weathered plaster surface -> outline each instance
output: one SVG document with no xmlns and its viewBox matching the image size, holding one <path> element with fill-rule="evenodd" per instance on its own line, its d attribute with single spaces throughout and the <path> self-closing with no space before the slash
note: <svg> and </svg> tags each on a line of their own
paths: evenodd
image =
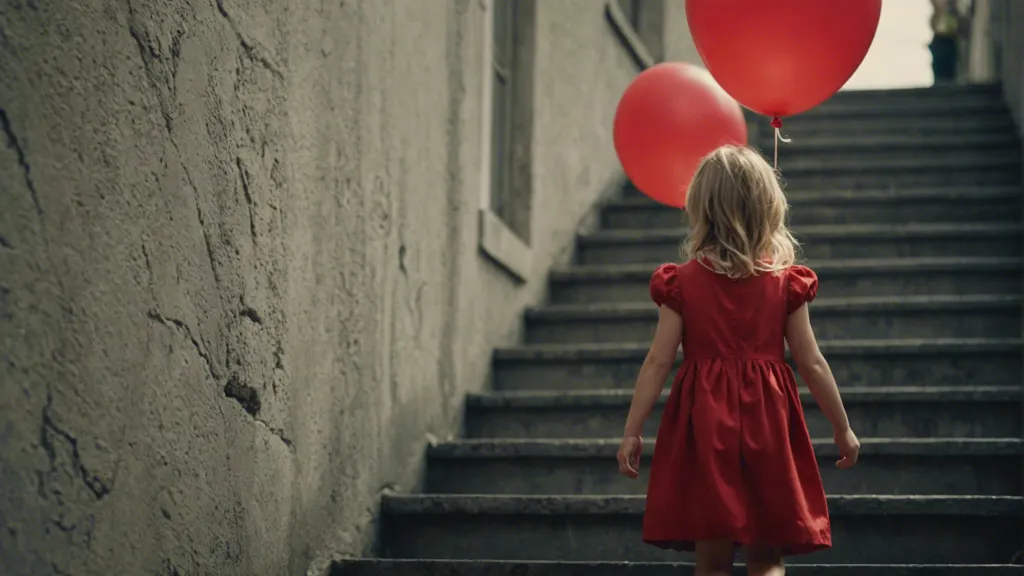
<svg viewBox="0 0 1024 576">
<path fill-rule="evenodd" d="M 483 26 L 481 2 L 291 2 L 264 0 L 82 0 L 71 2 L 0 0 L 0 574 L 300 574 L 315 557 L 365 552 L 381 490 L 414 488 L 426 436 L 453 433 L 464 393 L 486 385 L 490 348 L 518 337 L 520 309 L 543 296 L 544 272 L 564 257 L 578 224 L 618 171 L 609 133 L 615 102 L 636 70 L 604 21 L 602 4 L 586 0 L 545 0 L 539 3 L 533 141 L 533 278 L 521 286 L 480 254 L 477 246 Z"/>
<path fill-rule="evenodd" d="M 665 60 L 670 61 L 688 62 L 693 64 L 704 66 L 689 31 L 686 17 L 684 1 L 664 0 L 663 56 Z"/>
<path fill-rule="evenodd" d="M 1024 136 L 1024 7 L 1021 3 L 1008 0 L 999 0 L 1002 5 L 999 11 L 1003 19 L 1000 23 L 1002 29 L 998 31 L 1002 39 L 1001 59 L 999 73 L 1008 102 L 1020 129 L 1020 133 Z"/>
<path fill-rule="evenodd" d="M 1002 5 L 998 7 L 1003 20 L 999 23 L 1003 29 L 997 31 L 1003 43 L 1001 50 L 1001 60 L 998 71 L 1007 103 L 1011 110 L 1020 136 L 1024 141 L 1024 3 L 1016 2 L 1009 0 L 999 0 Z"/>
</svg>

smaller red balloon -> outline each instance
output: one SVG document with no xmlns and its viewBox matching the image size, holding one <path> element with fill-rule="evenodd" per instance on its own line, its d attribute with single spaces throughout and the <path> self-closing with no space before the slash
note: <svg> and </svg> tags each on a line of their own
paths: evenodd
<svg viewBox="0 0 1024 576">
<path fill-rule="evenodd" d="M 713 150 L 725 144 L 747 145 L 747 127 L 740 105 L 720 87 L 705 69 L 685 63 L 660 63 L 639 74 L 627 88 L 618 104 L 613 125 L 613 136 L 616 153 L 627 176 L 640 191 L 657 202 L 680 208 L 684 207 L 688 185 L 701 159 Z"/>
</svg>

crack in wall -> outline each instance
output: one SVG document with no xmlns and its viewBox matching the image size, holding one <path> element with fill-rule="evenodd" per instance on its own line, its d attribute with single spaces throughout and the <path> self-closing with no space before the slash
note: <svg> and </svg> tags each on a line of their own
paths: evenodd
<svg viewBox="0 0 1024 576">
<path fill-rule="evenodd" d="M 240 317 L 247 319 L 256 324 L 262 324 L 263 322 L 262 316 L 260 315 L 258 311 L 251 307 L 244 307 L 239 313 Z"/>
<path fill-rule="evenodd" d="M 4 286 L 0 285 L 0 320 L 11 320 L 14 316 L 12 309 L 11 311 L 12 306 L 9 301 L 11 290 Z M 0 435 L 0 445 L 2 445 L 8 431 L 10 425 L 9 423 Z"/>
<path fill-rule="evenodd" d="M 31 175 L 31 168 L 27 160 L 25 152 L 13 130 L 8 114 L 4 108 L 0 108 L 0 128 L 4 133 L 6 137 L 8 147 L 12 149 L 16 155 L 17 161 L 23 173 L 24 181 L 30 193 L 36 212 L 37 216 L 42 217 L 44 213 L 34 182 Z"/>
<path fill-rule="evenodd" d="M 216 0 L 216 6 L 219 13 L 226 19 L 247 56 L 252 60 L 260 64 L 279 80 L 284 82 L 284 76 L 279 67 L 266 53 L 263 47 L 247 39 L 235 21 L 227 11 L 224 5 L 224 0 Z"/>
<path fill-rule="evenodd" d="M 254 210 L 255 206 L 255 202 L 251 192 L 248 173 L 245 169 L 241 157 L 236 157 L 236 164 L 241 182 L 243 193 L 247 203 L 250 228 L 250 233 L 254 247 L 256 243 L 257 233 L 256 222 Z"/>
<path fill-rule="evenodd" d="M 155 272 L 153 268 L 150 256 L 145 242 L 141 242 L 141 248 L 147 273 L 149 287 L 151 292 L 155 284 Z"/>
<path fill-rule="evenodd" d="M 223 391 L 225 396 L 234 400 L 253 418 L 254 422 L 261 424 L 286 445 L 289 450 L 294 453 L 295 449 L 294 443 L 285 433 L 283 428 L 277 428 L 272 426 L 267 422 L 257 417 L 263 406 L 257 390 L 243 382 L 238 374 L 234 372 L 228 379 L 224 386 Z M 215 365 L 210 356 L 206 353 L 198 339 L 196 339 L 188 325 L 183 321 L 165 316 L 156 310 L 152 310 L 146 315 L 149 319 L 181 332 L 186 336 L 205 363 L 209 374 L 214 381 L 220 381 Z"/>
<path fill-rule="evenodd" d="M 57 450 L 54 443 L 58 438 L 63 440 L 70 446 L 73 466 L 78 475 L 97 501 L 103 500 L 111 492 L 112 486 L 103 481 L 100 477 L 94 474 L 82 463 L 78 440 L 74 435 L 58 426 L 52 416 L 53 395 L 51 391 L 47 391 L 46 403 L 43 409 L 41 431 L 41 445 L 48 458 L 51 472 L 57 468 Z M 71 526 L 72 530 L 76 526 Z"/>
<path fill-rule="evenodd" d="M 193 335 L 192 331 L 185 322 L 177 319 L 167 317 L 155 310 L 152 310 L 147 313 L 147 317 L 152 321 L 157 322 L 166 326 L 177 330 L 183 332 L 192 344 L 201 358 L 204 362 L 211 377 L 215 381 L 219 381 L 218 371 L 211 357 L 205 350 L 199 340 Z"/>
<path fill-rule="evenodd" d="M 285 371 L 284 358 L 284 352 L 283 345 L 279 340 L 273 354 L 274 360 L 274 367 L 278 370 Z"/>
<path fill-rule="evenodd" d="M 256 417 L 259 413 L 262 407 L 262 403 L 258 391 L 254 388 L 243 382 L 241 378 L 237 373 L 233 373 L 229 377 L 223 388 L 225 396 L 234 400 L 251 416 Z"/>
<path fill-rule="evenodd" d="M 258 390 L 244 382 L 239 374 L 233 373 L 228 379 L 223 389 L 225 396 L 234 400 L 253 418 L 254 422 L 263 426 L 283 443 L 293 454 L 295 450 L 294 442 L 285 435 L 284 429 L 271 426 L 267 421 L 258 417 L 262 405 Z"/>
<path fill-rule="evenodd" d="M 152 48 L 148 46 L 134 26 L 130 24 L 129 29 L 129 33 L 138 45 L 139 50 L 147 80 L 156 87 L 159 93 L 150 62 L 156 55 L 152 53 Z M 168 132 L 172 131 L 172 117 L 162 95 L 158 95 L 159 108 Z M 131 7 L 129 11 L 131 14 Z"/>
<path fill-rule="evenodd" d="M 172 39 L 170 53 L 170 76 L 165 82 L 161 82 L 161 75 L 152 63 L 162 61 L 161 55 L 147 35 L 140 31 L 136 24 L 136 15 L 132 2 L 128 0 L 127 4 L 129 19 L 129 33 L 137 44 L 147 80 L 157 91 L 158 100 L 161 114 L 168 132 L 172 131 L 173 118 L 170 110 L 171 106 L 168 100 L 176 97 L 175 81 L 181 52 L 181 32 L 176 33 Z M 161 88 L 161 84 L 165 84 L 171 96 L 166 96 Z"/>
<path fill-rule="evenodd" d="M 170 133 L 169 138 L 172 145 L 178 152 L 179 160 L 187 181 L 192 189 L 197 216 L 211 268 L 212 273 L 214 277 L 215 285 L 220 286 L 221 282 L 220 274 L 219 274 L 212 242 L 206 224 L 205 216 L 201 206 L 201 195 L 198 188 L 194 182 L 187 166 L 181 156 L 181 152 L 173 137 Z"/>
<path fill-rule="evenodd" d="M 25 184 L 30 194 L 39 224 L 39 235 L 44 247 L 44 257 L 48 263 L 53 276 L 53 280 L 58 288 L 60 294 L 65 301 L 69 300 L 62 275 L 57 272 L 57 267 L 54 261 L 47 233 L 46 221 L 44 217 L 45 212 L 42 206 L 36 186 L 31 174 L 31 167 L 28 161 L 24 148 L 14 132 L 9 116 L 4 108 L 0 107 L 0 128 L 6 136 L 7 144 L 16 154 L 17 161 L 23 172 Z M 1 246 L 6 249 L 14 249 L 12 245 L 3 237 Z M 63 310 L 67 311 L 67 307 L 63 306 Z"/>
<path fill-rule="evenodd" d="M 192 190 L 198 218 L 215 283 L 220 286 L 220 280 L 211 239 L 206 227 L 206 218 L 201 206 L 201 195 L 184 160 L 180 149 L 174 137 L 173 128 L 173 117 L 170 110 L 170 104 L 161 87 L 162 83 L 157 70 L 153 67 L 153 62 L 161 60 L 161 56 L 150 40 L 136 27 L 136 14 L 130 0 L 127 4 L 129 16 L 129 32 L 138 47 L 145 74 L 152 88 L 156 90 L 158 103 L 170 143 L 178 154 L 178 158 L 187 181 Z M 171 41 L 170 77 L 167 82 L 172 98 L 175 94 L 174 82 L 177 72 L 181 49 L 181 34 L 179 31 Z"/>
<path fill-rule="evenodd" d="M 256 418 L 255 417 L 255 422 L 264 426 L 286 446 L 290 452 L 294 454 L 296 450 L 294 443 L 289 437 L 285 436 L 283 428 L 276 428 L 269 425 L 266 421 Z"/>
<path fill-rule="evenodd" d="M 197 217 L 216 286 L 221 284 L 212 242 L 207 225 L 207 216 L 202 207 L 201 194 L 174 136 L 170 99 L 175 95 L 174 84 L 181 52 L 181 33 L 176 34 L 171 41 L 168 78 L 167 73 L 156 66 L 163 58 L 150 37 L 137 26 L 136 15 L 131 0 L 127 3 L 129 15 L 129 33 L 137 45 L 145 74 L 151 88 L 156 91 L 159 109 L 170 143 L 177 153 L 180 165 L 193 195 Z M 294 442 L 286 436 L 283 428 L 275 428 L 257 417 L 262 406 L 258 391 L 244 383 L 233 373 L 222 388 L 225 396 L 234 400 L 259 424 L 265 427 L 294 454 L 295 450 Z M 191 343 L 204 363 L 210 376 L 215 382 L 220 380 L 219 372 L 212 358 L 184 321 L 168 317 L 152 309 L 147 315 L 150 320 L 182 332 Z M 248 57 L 268 70 L 279 80 L 283 81 L 284 77 L 279 68 L 264 52 L 263 48 L 245 38 L 237 24 L 226 11 L 222 0 L 217 0 L 218 11 L 227 20 Z M 254 210 L 255 204 L 249 177 L 241 158 L 237 156 L 236 163 L 248 209 L 252 242 L 256 244 L 257 230 Z M 256 309 L 243 305 L 240 316 L 257 324 L 263 324 L 263 318 Z M 154 273 L 148 251 L 143 243 L 142 249 L 151 285 L 154 277 Z M 274 354 L 276 368 L 283 370 L 283 352 L 279 344 Z M 164 93 L 166 87 L 171 95 Z"/>
</svg>

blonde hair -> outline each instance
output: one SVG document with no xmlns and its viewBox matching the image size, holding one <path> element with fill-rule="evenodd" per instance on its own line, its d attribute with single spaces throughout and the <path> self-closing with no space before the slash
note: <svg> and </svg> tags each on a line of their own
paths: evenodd
<svg viewBox="0 0 1024 576">
<path fill-rule="evenodd" d="M 727 145 L 714 150 L 701 161 L 690 184 L 686 200 L 686 208 L 690 223 L 690 233 L 684 245 L 686 258 L 703 260 L 702 264 L 731 278 L 741 278 L 765 272 L 777 273 L 794 264 L 798 243 L 786 227 L 788 204 L 774 171 L 758 153 L 746 147 Z"/>
</svg>

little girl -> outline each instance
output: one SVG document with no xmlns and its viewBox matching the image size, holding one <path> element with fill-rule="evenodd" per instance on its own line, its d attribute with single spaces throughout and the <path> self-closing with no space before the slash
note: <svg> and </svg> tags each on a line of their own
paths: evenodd
<svg viewBox="0 0 1024 576">
<path fill-rule="evenodd" d="M 639 374 L 618 457 L 620 472 L 637 479 L 642 443 L 640 433 L 655 404 L 682 343 L 685 358 L 675 378 L 658 433 L 649 482 L 643 532 L 644 542 L 666 549 L 696 551 L 697 575 L 731 575 L 735 546 L 745 546 L 749 575 L 784 575 L 782 557 L 831 547 L 831 532 L 827 504 L 813 448 L 804 419 L 795 376 L 783 357 L 787 341 L 799 371 L 832 426 L 841 457 L 837 465 L 845 469 L 857 463 L 860 442 L 852 431 L 831 370 L 820 352 L 811 326 L 807 304 L 816 296 L 818 282 L 814 271 L 794 264 L 796 242 L 785 226 L 787 202 L 771 168 L 755 151 L 726 145 L 704 158 L 689 187 L 687 206 L 691 229 L 685 248 L 689 260 L 683 265 L 665 264 L 656 269 L 650 283 L 651 297 L 659 308 L 659 321 L 652 345 Z"/>
</svg>

